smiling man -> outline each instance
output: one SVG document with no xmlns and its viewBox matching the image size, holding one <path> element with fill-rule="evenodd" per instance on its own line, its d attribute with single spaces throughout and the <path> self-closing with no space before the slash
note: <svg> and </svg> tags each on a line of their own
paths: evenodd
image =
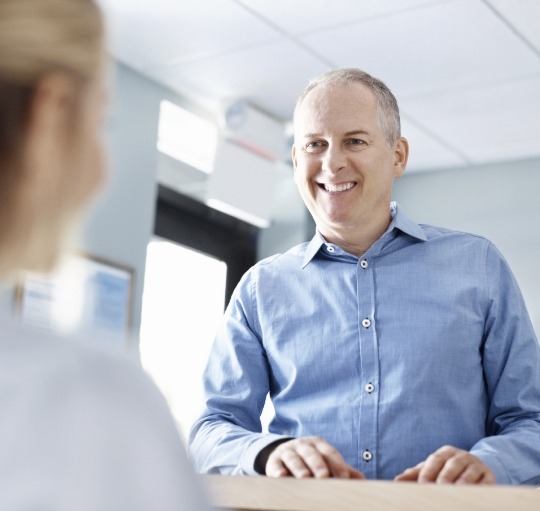
<svg viewBox="0 0 540 511">
<path fill-rule="evenodd" d="M 294 177 L 301 195 L 318 228 L 312 240 L 258 263 L 243 277 L 227 309 L 223 329 L 218 333 L 205 375 L 206 410 L 193 427 L 190 440 L 191 453 L 200 472 L 306 477 L 331 477 L 408 480 L 422 482 L 485 484 L 494 483 L 540 483 L 540 349 L 517 285 L 504 259 L 491 243 L 481 237 L 412 222 L 391 199 L 393 182 L 405 172 L 409 145 L 400 133 L 399 110 L 394 96 L 382 82 L 357 69 L 344 69 L 327 73 L 310 83 L 299 99 L 295 110 Z M 276 412 L 268 433 L 261 433 L 260 414 L 269 392 Z"/>
</svg>

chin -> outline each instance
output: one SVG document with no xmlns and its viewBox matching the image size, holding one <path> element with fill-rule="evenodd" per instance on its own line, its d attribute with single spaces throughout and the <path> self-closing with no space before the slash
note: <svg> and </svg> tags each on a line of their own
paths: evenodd
<svg viewBox="0 0 540 511">
<path fill-rule="evenodd" d="M 17 270 L 22 271 L 28 271 L 40 273 L 49 273 L 55 270 L 61 261 L 62 255 L 66 252 L 66 248 L 71 245 L 70 241 L 72 237 L 72 226 L 68 219 L 60 219 L 55 223 L 49 223 L 46 227 L 37 225 L 34 234 L 31 238 L 27 239 L 27 243 L 22 252 L 19 264 Z"/>
<path fill-rule="evenodd" d="M 23 275 L 28 272 L 43 273 L 49 273 L 55 269 L 60 259 L 60 250 L 49 250 L 41 245 L 40 249 L 31 249 L 28 244 L 23 250 L 13 251 L 7 259 L 0 261 L 0 278 L 7 283 L 15 283 L 25 276 Z"/>
<path fill-rule="evenodd" d="M 21 268 L 22 271 L 29 271 L 39 273 L 51 273 L 58 265 L 60 258 L 61 250 L 57 247 L 48 247 L 39 254 L 36 254 L 35 252 L 27 254 L 25 261 L 24 268 Z"/>
<path fill-rule="evenodd" d="M 349 228 L 354 225 L 354 223 L 349 215 L 345 214 L 336 214 L 332 215 L 326 215 L 322 220 L 321 224 L 327 226 L 332 229 L 338 229 Z"/>
</svg>

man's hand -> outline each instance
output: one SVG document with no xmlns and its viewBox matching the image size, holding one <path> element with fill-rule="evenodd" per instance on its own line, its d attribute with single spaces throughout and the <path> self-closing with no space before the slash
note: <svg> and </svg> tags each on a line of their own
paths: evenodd
<svg viewBox="0 0 540 511">
<path fill-rule="evenodd" d="M 340 453 L 322 438 L 316 437 L 303 437 L 284 442 L 277 446 L 268 458 L 265 469 L 266 475 L 275 478 L 291 476 L 298 478 L 326 478 L 333 477 L 338 478 L 365 479 L 364 475 L 346 463 Z"/>
<path fill-rule="evenodd" d="M 443 446 L 432 454 L 424 461 L 413 467 L 407 469 L 393 479 L 399 481 L 414 481 L 420 483 L 428 483 L 430 482 L 452 484 L 495 484 L 495 477 L 492 471 L 482 462 L 478 458 L 466 451 L 450 446 Z"/>
</svg>

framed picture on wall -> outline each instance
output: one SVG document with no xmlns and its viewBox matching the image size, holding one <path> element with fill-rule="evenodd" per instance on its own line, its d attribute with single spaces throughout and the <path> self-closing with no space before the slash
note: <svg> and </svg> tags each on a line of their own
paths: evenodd
<svg viewBox="0 0 540 511">
<path fill-rule="evenodd" d="M 39 327 L 66 332 L 90 332 L 97 334 L 116 336 L 128 336 L 131 324 L 131 315 L 132 293 L 134 273 L 132 269 L 97 257 L 82 253 L 67 255 L 54 273 L 45 275 L 29 272 L 17 287 L 15 295 L 16 311 L 23 322 Z"/>
</svg>

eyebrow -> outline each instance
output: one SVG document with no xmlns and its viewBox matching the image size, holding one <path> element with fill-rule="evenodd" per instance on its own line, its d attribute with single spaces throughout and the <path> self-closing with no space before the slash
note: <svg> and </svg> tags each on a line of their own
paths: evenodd
<svg viewBox="0 0 540 511">
<path fill-rule="evenodd" d="M 346 132 L 343 136 L 349 136 L 361 134 L 362 135 L 369 135 L 369 132 L 366 131 L 361 129 L 357 129 L 359 130 L 354 130 Z M 319 133 L 308 133 L 304 135 L 304 138 L 315 138 L 320 137 L 323 135 Z"/>
</svg>

